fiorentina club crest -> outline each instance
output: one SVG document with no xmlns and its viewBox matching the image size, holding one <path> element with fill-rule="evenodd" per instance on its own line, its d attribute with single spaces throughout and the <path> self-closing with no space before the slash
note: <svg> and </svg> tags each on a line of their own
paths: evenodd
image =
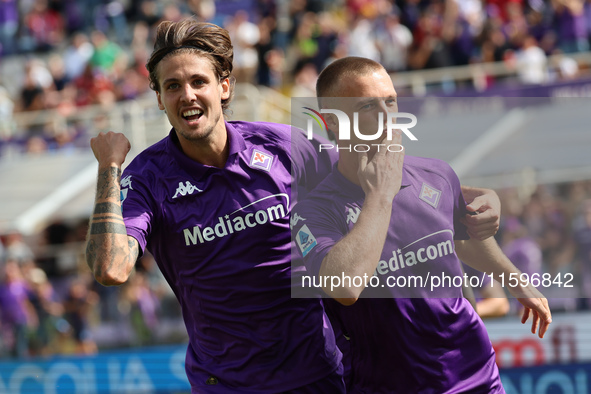
<svg viewBox="0 0 591 394">
<path fill-rule="evenodd" d="M 252 168 L 256 168 L 264 170 L 268 172 L 270 171 L 271 165 L 273 160 L 273 156 L 255 149 L 252 154 L 251 159 L 249 164 Z"/>
<path fill-rule="evenodd" d="M 435 208 L 437 208 L 438 203 L 441 195 L 441 191 L 434 188 L 424 183 L 423 182 L 419 198 Z"/>
</svg>

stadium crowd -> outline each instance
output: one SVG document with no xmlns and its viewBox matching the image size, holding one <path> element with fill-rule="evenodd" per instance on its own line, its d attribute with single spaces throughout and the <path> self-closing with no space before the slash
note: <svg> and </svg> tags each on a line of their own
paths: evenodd
<svg viewBox="0 0 591 394">
<path fill-rule="evenodd" d="M 17 57 L 23 61 L 18 92 L 15 96 L 0 86 L 0 157 L 4 147 L 10 145 L 28 153 L 69 148 L 87 149 L 93 126 L 74 121 L 57 128 L 55 122 L 42 122 L 20 130 L 10 120 L 12 113 L 28 112 L 35 117 L 39 110 L 53 109 L 65 117 L 88 105 L 106 106 L 129 99 L 152 98 L 145 66 L 156 26 L 163 20 L 178 20 L 189 15 L 227 27 L 235 45 L 235 74 L 237 81 L 269 86 L 291 96 L 312 96 L 318 72 L 333 59 L 348 55 L 368 57 L 380 62 L 391 72 L 423 69 L 503 60 L 519 68 L 520 82 L 537 84 L 549 81 L 547 55 L 588 51 L 591 34 L 591 3 L 580 0 L 485 0 L 398 0 L 296 0 L 284 3 L 272 0 L 235 2 L 241 9 L 226 9 L 224 3 L 204 0 L 157 2 L 153 0 L 26 0 L 5 0 L 0 2 L 0 62 Z M 85 263 L 83 245 L 89 221 L 83 217 L 78 223 L 51 223 L 42 235 L 26 238 L 15 232 L 0 235 L 0 357 L 96 352 L 99 346 L 114 345 L 99 334 L 103 326 L 122 323 L 131 332 L 129 346 L 179 339 L 175 331 L 161 332 L 165 321 L 184 329 L 178 305 L 150 255 L 143 256 L 129 282 L 117 289 L 98 286 Z M 533 239 L 522 270 L 553 273 L 576 273 L 572 293 L 548 294 L 553 312 L 591 309 L 591 295 L 582 284 L 591 279 L 591 181 L 537 187 L 528 191 L 514 189 L 500 190 L 504 216 L 497 240 L 507 249 L 517 239 Z M 566 60 L 561 67 L 561 77 L 575 77 L 579 66 Z"/>
<path fill-rule="evenodd" d="M 66 117 L 81 107 L 93 104 L 108 106 L 116 102 L 150 96 L 145 65 L 156 26 L 163 20 L 178 20 L 189 15 L 224 26 L 230 32 L 235 48 L 234 68 L 237 81 L 272 87 L 288 95 L 301 97 L 313 95 L 316 76 L 331 60 L 348 55 L 366 57 L 380 62 L 391 72 L 433 68 L 503 60 L 516 71 L 522 84 L 540 84 L 555 78 L 574 78 L 580 68 L 572 58 L 563 57 L 556 73 L 548 73 L 547 55 L 588 51 L 591 28 L 591 3 L 580 0 L 488 0 L 484 2 L 473 0 L 300 0 L 285 2 L 270 0 L 223 2 L 204 0 L 158 2 L 151 0 L 91 0 L 79 1 L 57 0 L 0 1 L 0 63 L 14 56 L 22 60 L 22 66 L 10 78 L 19 81 L 18 91 L 13 93 L 0 86 L 0 156 L 4 145 L 11 144 L 19 150 L 32 153 L 63 148 L 86 146 L 90 126 L 81 122 L 60 123 L 43 121 L 21 130 L 11 120 L 12 113 L 52 109 Z M 491 86 L 496 82 L 489 76 L 484 84 Z"/>
</svg>

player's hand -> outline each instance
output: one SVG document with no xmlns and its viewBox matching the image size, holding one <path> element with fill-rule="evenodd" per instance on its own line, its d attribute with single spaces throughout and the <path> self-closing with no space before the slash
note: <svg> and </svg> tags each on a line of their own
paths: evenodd
<svg viewBox="0 0 591 394">
<path fill-rule="evenodd" d="M 531 333 L 535 335 L 537 331 L 539 337 L 542 339 L 552 321 L 551 312 L 546 298 L 533 286 L 530 284 L 525 287 L 508 288 L 511 294 L 515 296 L 524 308 L 521 320 L 522 324 L 525 324 L 531 313 L 532 317 Z"/>
<path fill-rule="evenodd" d="M 471 189 L 472 192 L 464 193 L 465 197 L 469 203 L 466 207 L 469 213 L 460 221 L 467 226 L 467 232 L 470 237 L 481 241 L 495 235 L 499 228 L 500 222 L 501 204 L 497 194 L 493 191 L 489 189 Z M 483 194 L 473 194 L 483 192 Z"/>
<path fill-rule="evenodd" d="M 99 163 L 99 165 L 114 165 L 121 166 L 125 160 L 126 157 L 131 148 L 129 140 L 121 133 L 117 133 L 110 131 L 107 133 L 100 132 L 98 136 L 91 139 L 90 143 L 95 157 Z"/>
<path fill-rule="evenodd" d="M 360 152 L 359 157 L 358 178 L 361 186 L 367 196 L 373 193 L 383 196 L 386 200 L 391 202 L 400 189 L 402 177 L 402 170 L 404 158 L 404 150 L 402 147 L 402 132 L 394 129 L 391 141 L 386 137 L 380 142 L 381 146 L 370 161 L 367 152 Z M 399 152 L 392 152 L 387 149 L 388 145 L 392 145 L 396 144 L 399 146 L 393 146 L 392 150 L 403 149 Z"/>
</svg>

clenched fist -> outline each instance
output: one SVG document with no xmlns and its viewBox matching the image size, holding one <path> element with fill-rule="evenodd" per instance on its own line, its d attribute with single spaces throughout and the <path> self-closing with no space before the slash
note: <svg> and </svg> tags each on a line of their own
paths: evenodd
<svg viewBox="0 0 591 394">
<path fill-rule="evenodd" d="M 99 167 L 113 165 L 120 167 L 123 163 L 131 147 L 129 140 L 121 133 L 117 133 L 110 131 L 106 133 L 100 132 L 98 136 L 91 139 L 90 144 L 95 157 L 99 163 Z"/>
</svg>

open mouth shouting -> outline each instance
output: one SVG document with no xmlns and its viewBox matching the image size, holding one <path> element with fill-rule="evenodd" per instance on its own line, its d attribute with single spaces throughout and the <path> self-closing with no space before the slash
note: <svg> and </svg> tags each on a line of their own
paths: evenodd
<svg viewBox="0 0 591 394">
<path fill-rule="evenodd" d="M 181 114 L 183 118 L 184 119 L 189 122 L 197 121 L 203 114 L 203 110 L 199 109 L 191 109 L 185 111 Z"/>
</svg>

